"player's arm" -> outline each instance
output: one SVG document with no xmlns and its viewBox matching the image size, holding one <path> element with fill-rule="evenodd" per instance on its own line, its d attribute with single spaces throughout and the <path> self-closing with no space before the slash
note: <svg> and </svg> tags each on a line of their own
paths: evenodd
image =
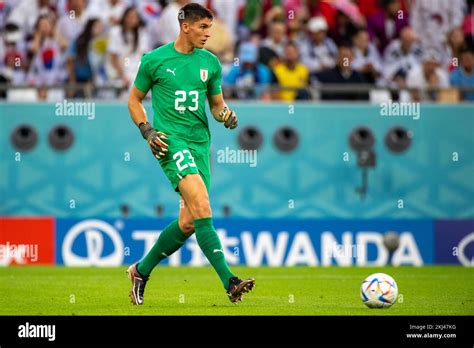
<svg viewBox="0 0 474 348">
<path fill-rule="evenodd" d="M 146 94 L 141 91 L 134 86 L 132 86 L 128 102 L 128 107 L 130 115 L 134 123 L 138 126 L 142 123 L 146 123 L 148 121 L 146 111 L 143 106 L 142 102 L 146 95 Z"/>
<path fill-rule="evenodd" d="M 207 93 L 208 97 L 209 105 L 214 118 L 219 122 L 224 123 L 225 128 L 230 128 L 232 129 L 237 127 L 238 123 L 237 117 L 234 111 L 229 108 L 225 102 L 223 97 L 221 85 L 222 73 L 222 68 L 220 63 L 215 56 L 215 62 L 214 60 L 215 66 L 214 73 L 212 74 L 208 84 L 208 89 Z"/>
<path fill-rule="evenodd" d="M 238 127 L 238 120 L 237 116 L 234 111 L 231 110 L 224 101 L 222 93 L 214 95 L 210 95 L 208 98 L 212 115 L 218 122 L 223 123 L 226 128 L 232 129 Z"/>
<path fill-rule="evenodd" d="M 166 134 L 158 131 L 153 128 L 148 121 L 145 109 L 142 102 L 146 95 L 146 93 L 144 93 L 134 86 L 133 86 L 131 90 L 128 102 L 128 107 L 130 115 L 133 121 L 139 128 L 143 138 L 146 139 L 154 156 L 159 159 L 166 154 L 168 145 L 163 140 L 167 139 Z"/>
</svg>

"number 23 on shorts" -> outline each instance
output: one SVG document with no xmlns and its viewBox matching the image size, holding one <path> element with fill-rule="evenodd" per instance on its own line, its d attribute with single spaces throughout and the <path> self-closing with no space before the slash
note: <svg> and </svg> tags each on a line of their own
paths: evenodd
<svg viewBox="0 0 474 348">
<path fill-rule="evenodd" d="M 194 157 L 191 154 L 189 150 L 186 149 L 181 151 L 176 152 L 173 156 L 174 161 L 175 160 L 177 167 L 179 171 L 182 171 L 188 167 L 196 167 L 196 165 L 194 161 Z M 187 163 L 182 163 L 184 161 Z"/>
</svg>

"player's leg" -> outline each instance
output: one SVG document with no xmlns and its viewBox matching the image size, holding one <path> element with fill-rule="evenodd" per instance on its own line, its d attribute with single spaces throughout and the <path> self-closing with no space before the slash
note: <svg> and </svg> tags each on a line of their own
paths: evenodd
<svg viewBox="0 0 474 348">
<path fill-rule="evenodd" d="M 189 236 L 190 235 L 182 231 L 179 225 L 179 220 L 177 219 L 170 223 L 160 234 L 158 239 L 152 248 L 143 259 L 139 262 L 137 267 L 140 274 L 147 276 L 149 276 L 152 271 L 162 260 L 171 255 L 183 245 Z"/>
<path fill-rule="evenodd" d="M 180 196 L 180 207 L 178 221 L 180 230 L 188 237 L 192 235 L 194 232 L 194 224 L 193 217 L 187 205 L 182 196 Z"/>
<path fill-rule="evenodd" d="M 148 253 L 140 262 L 130 266 L 127 271 L 132 283 L 132 288 L 130 292 L 130 297 L 133 304 L 143 304 L 145 286 L 153 269 L 164 259 L 172 254 L 182 246 L 190 235 L 185 233 L 180 229 L 178 219 L 176 219 L 167 226 L 165 228 L 160 234 L 159 238 Z"/>
<path fill-rule="evenodd" d="M 137 264 L 132 265 L 127 271 L 130 279 L 132 280 L 132 288 L 130 292 L 130 296 L 134 304 L 142 304 L 144 289 L 149 276 L 155 266 L 165 258 L 173 253 L 181 247 L 190 235 L 187 231 L 182 230 L 180 226 L 188 226 L 188 223 L 182 224 L 190 214 L 186 207 L 180 214 L 180 218 L 173 221 L 163 230 L 155 244 L 143 259 Z M 173 189 L 177 188 L 180 177 L 192 172 L 197 172 L 197 168 L 192 167 L 192 162 L 183 163 L 179 165 L 175 162 L 182 160 L 191 161 L 187 156 L 183 156 L 183 152 L 188 151 L 184 142 L 169 136 L 168 141 L 168 151 L 165 157 L 159 160 L 160 165 L 169 179 Z"/>
<path fill-rule="evenodd" d="M 181 197 L 180 202 L 180 211 L 179 218 L 171 223 L 165 228 L 152 248 L 140 262 L 129 267 L 128 273 L 133 285 L 129 295 L 133 304 L 143 304 L 145 287 L 150 275 L 152 271 L 162 260 L 171 255 L 183 245 L 187 239 L 194 231 L 192 216 Z"/>
<path fill-rule="evenodd" d="M 217 273 L 232 302 L 236 302 L 242 300 L 242 294 L 249 291 L 254 287 L 255 279 L 242 280 L 238 279 L 230 270 L 225 259 L 223 248 L 213 224 L 208 192 L 203 180 L 199 174 L 191 174 L 184 177 L 179 184 L 179 189 L 194 220 L 194 229 L 197 241 L 204 254 Z"/>
</svg>

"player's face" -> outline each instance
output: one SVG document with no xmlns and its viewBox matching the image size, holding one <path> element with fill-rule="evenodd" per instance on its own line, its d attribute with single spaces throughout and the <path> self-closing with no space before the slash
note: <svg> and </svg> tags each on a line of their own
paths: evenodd
<svg viewBox="0 0 474 348">
<path fill-rule="evenodd" d="M 210 29 L 211 31 L 212 22 L 209 18 L 205 18 L 190 24 L 189 28 L 188 35 L 189 40 L 193 46 L 193 47 L 198 48 L 203 48 L 207 40 L 211 36 Z"/>
</svg>

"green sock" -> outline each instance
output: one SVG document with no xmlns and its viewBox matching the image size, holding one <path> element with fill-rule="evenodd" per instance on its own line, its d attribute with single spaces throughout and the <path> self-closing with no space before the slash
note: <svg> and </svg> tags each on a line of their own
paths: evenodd
<svg viewBox="0 0 474 348">
<path fill-rule="evenodd" d="M 229 283 L 229 279 L 235 275 L 230 270 L 225 259 L 222 246 L 215 229 L 213 225 L 212 217 L 206 218 L 194 219 L 194 224 L 196 239 L 201 249 L 210 263 L 218 274 L 225 288 L 227 289 Z"/>
<path fill-rule="evenodd" d="M 174 220 L 162 231 L 157 241 L 152 248 L 144 258 L 144 259 L 140 261 L 137 267 L 139 273 L 145 276 L 148 276 L 156 265 L 165 258 L 172 254 L 184 244 L 188 237 L 183 234 L 179 227 L 178 220 Z"/>
</svg>

